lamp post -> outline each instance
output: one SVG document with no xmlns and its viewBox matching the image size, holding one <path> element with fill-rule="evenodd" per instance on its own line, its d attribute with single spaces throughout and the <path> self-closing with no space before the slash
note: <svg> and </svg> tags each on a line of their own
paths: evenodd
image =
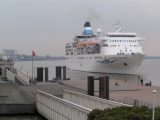
<svg viewBox="0 0 160 120">
<path fill-rule="evenodd" d="M 152 116 L 152 120 L 154 120 L 154 116 L 155 104 L 155 96 L 156 90 L 153 90 L 153 111 Z"/>
</svg>

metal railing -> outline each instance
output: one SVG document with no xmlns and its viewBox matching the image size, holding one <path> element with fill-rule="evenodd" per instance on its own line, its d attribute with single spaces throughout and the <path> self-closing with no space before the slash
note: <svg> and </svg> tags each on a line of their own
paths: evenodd
<svg viewBox="0 0 160 120">
<path fill-rule="evenodd" d="M 7 79 L 11 81 L 15 81 L 15 77 L 7 68 L 6 71 L 6 75 Z"/>
<path fill-rule="evenodd" d="M 148 107 L 149 108 L 153 108 L 153 104 L 142 101 L 134 99 L 127 97 L 124 98 L 124 103 L 127 104 L 135 106 L 140 106 L 144 105 Z M 155 105 L 155 107 L 158 107 L 158 105 Z"/>
<path fill-rule="evenodd" d="M 87 80 L 87 76 L 67 76 L 66 79 L 75 80 Z"/>
<path fill-rule="evenodd" d="M 22 71 L 18 69 L 17 70 L 17 75 L 22 81 L 28 85 L 30 85 L 29 79 L 29 75 Z"/>
<path fill-rule="evenodd" d="M 36 104 L 38 112 L 48 119 L 51 120 L 87 120 L 88 112 L 89 114 L 92 110 L 81 106 L 68 101 L 57 97 L 47 93 L 37 90 L 36 95 Z"/>
<path fill-rule="evenodd" d="M 119 106 L 127 106 L 132 107 L 132 105 L 125 104 L 117 102 L 110 100 L 108 100 L 92 96 L 83 94 L 81 93 L 79 93 L 67 90 L 64 90 L 63 93 L 63 99 L 65 99 L 66 100 L 82 106 L 90 109 L 100 109 L 111 108 Z"/>
</svg>

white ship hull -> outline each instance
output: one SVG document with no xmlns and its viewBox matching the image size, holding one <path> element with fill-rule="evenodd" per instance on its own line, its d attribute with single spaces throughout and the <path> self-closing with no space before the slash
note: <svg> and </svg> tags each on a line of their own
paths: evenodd
<svg viewBox="0 0 160 120">
<path fill-rule="evenodd" d="M 138 38 L 136 33 L 121 32 L 122 29 L 118 26 L 120 21 L 118 19 L 115 25 L 116 25 L 116 32 L 109 32 L 106 34 L 101 35 L 101 30 L 99 29 L 97 30 L 98 36 L 94 35 L 93 34 L 90 23 L 86 22 L 84 25 L 84 29 L 82 33 L 82 35 L 75 36 L 73 40 L 73 42 L 67 43 L 65 49 L 66 47 L 65 53 L 66 51 L 66 64 L 69 69 L 88 72 L 97 73 L 117 74 L 130 75 L 135 75 L 139 66 L 143 61 L 146 55 L 143 52 L 143 48 L 139 45 L 138 41 L 142 41 L 146 39 L 139 37 Z"/>
<path fill-rule="evenodd" d="M 138 67 L 142 62 L 144 59 L 146 55 L 143 54 L 139 55 L 108 55 L 105 57 L 107 57 L 105 61 L 104 58 L 105 56 L 99 55 L 95 55 L 91 54 L 93 55 L 82 55 L 70 56 L 69 59 L 66 59 L 66 64 L 69 69 L 73 70 L 89 72 L 96 73 L 101 73 L 116 74 L 133 75 L 135 75 L 137 71 Z M 102 59 L 95 59 L 96 56 L 102 56 Z M 77 59 L 77 57 L 80 57 L 85 59 Z M 126 63 L 128 65 L 123 65 Z M 92 57 L 91 59 L 89 58 Z"/>
</svg>

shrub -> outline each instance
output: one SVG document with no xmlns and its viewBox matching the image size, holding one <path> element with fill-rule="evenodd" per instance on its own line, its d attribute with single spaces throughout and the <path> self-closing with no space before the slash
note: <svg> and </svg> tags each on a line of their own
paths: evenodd
<svg viewBox="0 0 160 120">
<path fill-rule="evenodd" d="M 145 106 L 138 107 L 138 106 L 131 107 L 123 106 L 119 106 L 121 107 L 116 107 L 111 109 L 109 108 L 102 110 L 97 109 L 91 110 L 93 111 L 88 114 L 88 119 L 86 120 L 151 120 L 152 118 L 152 108 L 149 108 Z M 157 107 L 155 110 L 155 120 L 160 120 L 160 107 Z"/>
</svg>

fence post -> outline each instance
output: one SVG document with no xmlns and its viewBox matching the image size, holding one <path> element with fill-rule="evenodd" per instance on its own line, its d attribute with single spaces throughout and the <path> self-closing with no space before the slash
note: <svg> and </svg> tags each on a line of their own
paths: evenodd
<svg viewBox="0 0 160 120">
<path fill-rule="evenodd" d="M 88 95 L 94 96 L 94 76 L 88 76 Z"/>
<path fill-rule="evenodd" d="M 107 76 L 102 76 L 104 77 L 99 77 L 99 97 L 105 99 L 109 99 L 109 77 Z"/>
<path fill-rule="evenodd" d="M 66 80 L 66 66 L 63 66 L 63 80 Z"/>
</svg>

